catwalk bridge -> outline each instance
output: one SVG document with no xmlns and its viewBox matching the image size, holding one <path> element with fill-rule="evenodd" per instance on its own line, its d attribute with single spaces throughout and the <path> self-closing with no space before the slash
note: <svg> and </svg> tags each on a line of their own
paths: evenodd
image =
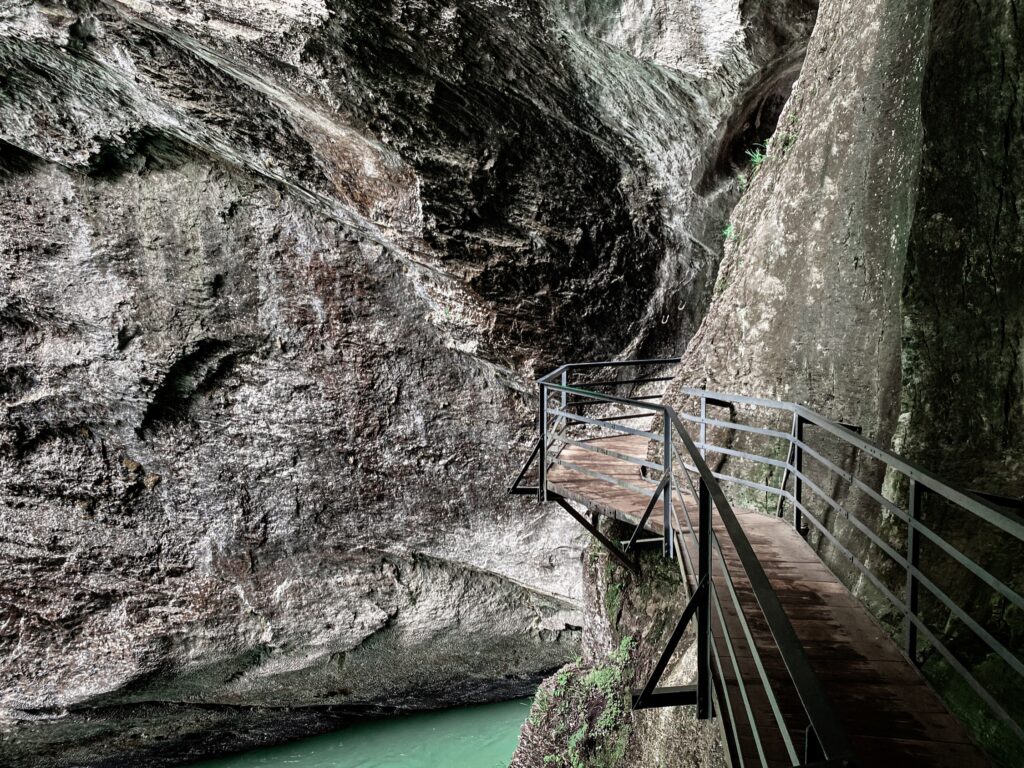
<svg viewBox="0 0 1024 768">
<path fill-rule="evenodd" d="M 961 551 L 942 536 L 943 522 L 956 518 L 1024 542 L 1024 525 L 1016 513 L 997 502 L 951 486 L 860 435 L 856 427 L 839 424 L 797 404 L 683 389 L 689 412 L 663 405 L 657 389 L 672 378 L 661 373 L 678 360 L 567 364 L 540 379 L 538 443 L 510 490 L 558 504 L 594 535 L 624 567 L 638 573 L 637 547 L 652 540 L 677 561 L 690 598 L 646 686 L 633 692 L 633 707 L 695 706 L 699 719 L 718 718 L 733 766 L 980 766 L 992 764 L 921 673 L 922 652 L 973 698 L 990 737 L 1012 741 L 1024 753 L 1018 696 L 1024 664 L 1005 638 L 978 619 L 976 605 L 998 605 L 1011 612 L 1024 608 L 1024 599 L 974 553 Z M 690 625 L 696 630 L 697 660 L 695 686 L 659 686 L 676 647 Z M 818 556 L 823 551 L 837 572 L 872 596 L 883 625 Z M 614 542 L 597 525 L 601 514 L 632 526 L 630 539 Z M 991 672 L 981 681 L 976 674 L 979 653 Z M 972 595 L 971 605 L 961 606 L 948 592 Z"/>
</svg>

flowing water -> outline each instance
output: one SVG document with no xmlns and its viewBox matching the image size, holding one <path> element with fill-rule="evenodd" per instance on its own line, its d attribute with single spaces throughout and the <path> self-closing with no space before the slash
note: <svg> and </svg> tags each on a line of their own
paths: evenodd
<svg viewBox="0 0 1024 768">
<path fill-rule="evenodd" d="M 519 700 L 368 721 L 332 733 L 291 742 L 280 746 L 257 750 L 230 757 L 192 764 L 187 768 L 254 768 L 266 766 L 286 766 L 290 768 L 506 768 L 514 751 L 522 724 L 528 715 L 531 699 Z"/>
</svg>

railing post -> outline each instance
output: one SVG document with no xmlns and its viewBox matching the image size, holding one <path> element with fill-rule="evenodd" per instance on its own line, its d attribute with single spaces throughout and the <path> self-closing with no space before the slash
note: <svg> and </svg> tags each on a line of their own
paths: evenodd
<svg viewBox="0 0 1024 768">
<path fill-rule="evenodd" d="M 709 490 L 702 476 L 699 487 L 698 583 L 704 583 L 704 592 L 698 608 L 697 663 L 698 668 L 697 685 L 697 715 L 699 719 L 710 719 L 712 715 L 710 649 L 711 637 L 711 601 L 714 588 L 711 575 L 712 525 L 712 502 Z"/>
<path fill-rule="evenodd" d="M 567 393 L 564 389 L 561 393 L 561 409 L 563 413 L 566 412 L 567 402 Z M 567 377 L 568 371 L 563 369 L 561 376 L 561 385 L 563 388 L 567 387 Z"/>
<path fill-rule="evenodd" d="M 668 411 L 663 411 L 663 418 L 664 425 L 663 434 L 663 473 L 667 473 L 668 479 L 664 486 L 663 497 L 664 557 L 674 558 L 674 539 L 672 523 L 672 425 L 671 418 Z"/>
<path fill-rule="evenodd" d="M 800 444 L 803 440 L 805 420 L 798 413 L 794 427 L 794 443 L 793 447 L 794 473 L 794 494 L 793 525 L 797 532 L 803 535 L 802 514 L 800 507 L 802 503 L 802 486 L 803 452 Z"/>
<path fill-rule="evenodd" d="M 919 564 L 920 543 L 915 524 L 919 518 L 922 492 L 925 490 L 923 486 L 919 486 L 916 480 L 910 479 L 908 500 L 907 567 L 905 597 L 907 612 L 905 619 L 905 653 L 917 665 L 917 627 L 912 618 L 917 616 L 919 591 L 918 580 L 914 574 Z"/>
<path fill-rule="evenodd" d="M 539 464 L 538 501 L 547 502 L 546 469 L 547 437 L 547 407 L 546 403 L 547 395 L 545 384 L 539 380 L 539 402 L 538 417 L 539 451 L 538 458 Z"/>
<path fill-rule="evenodd" d="M 700 405 L 700 441 L 701 445 L 700 452 L 702 459 L 706 459 L 706 427 L 707 405 L 706 396 L 702 395 Z"/>
</svg>

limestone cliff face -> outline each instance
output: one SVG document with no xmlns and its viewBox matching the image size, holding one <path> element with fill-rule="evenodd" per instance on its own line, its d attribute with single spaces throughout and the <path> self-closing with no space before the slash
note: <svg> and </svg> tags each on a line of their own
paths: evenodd
<svg viewBox="0 0 1024 768">
<path fill-rule="evenodd" d="M 761 162 L 752 169 L 751 184 L 731 215 L 725 253 L 708 315 L 687 348 L 668 400 L 685 411 L 687 404 L 678 390 L 690 386 L 802 403 L 838 421 L 853 424 L 881 444 L 889 444 L 896 430 L 900 393 L 902 279 L 918 184 L 922 140 L 921 99 L 931 13 L 929 5 L 911 0 L 881 0 L 863 3 L 823 2 L 800 77 Z M 863 559 L 871 555 L 867 542 L 826 513 L 842 540 Z M 859 577 L 842 556 L 820 541 L 826 561 L 853 586 Z M 815 434 L 807 437 L 833 460 L 846 464 L 844 449 Z M 753 453 L 780 450 L 756 437 L 722 434 L 721 439 L 748 443 Z M 880 488 L 885 468 L 879 463 L 857 467 L 863 481 Z M 845 501 L 878 526 L 879 509 L 858 497 Z M 771 423 L 779 414 L 739 415 L 788 432 L 790 423 Z M 737 472 L 768 472 L 762 467 L 739 466 Z M 775 472 L 765 482 L 778 487 L 781 472 Z M 749 506 L 755 499 L 734 497 L 734 502 Z"/>
<path fill-rule="evenodd" d="M 676 386 L 697 386 L 801 402 L 861 427 L 884 442 L 892 438 L 899 392 L 901 279 L 912 215 L 921 147 L 920 101 L 930 9 L 924 2 L 883 1 L 851 4 L 823 2 L 798 84 L 750 186 L 732 214 L 725 257 L 718 278 L 714 301 L 698 335 L 689 344 Z"/>
<path fill-rule="evenodd" d="M 814 14 L 812 2 L 656 4 L 471 0 L 367 3 L 355 0 L 127 2 L 14 0 L 0 4 L 0 399 L 0 705 L 6 762 L 17 765 L 161 762 L 322 728 L 351 712 L 452 704 L 521 693 L 577 652 L 580 623 L 579 535 L 567 520 L 506 499 L 502 490 L 529 448 L 530 379 L 550 361 L 658 351 L 692 333 L 704 310 L 721 248 L 715 237 L 737 193 L 727 163 L 734 136 L 765 130 L 785 96 Z"/>
</svg>

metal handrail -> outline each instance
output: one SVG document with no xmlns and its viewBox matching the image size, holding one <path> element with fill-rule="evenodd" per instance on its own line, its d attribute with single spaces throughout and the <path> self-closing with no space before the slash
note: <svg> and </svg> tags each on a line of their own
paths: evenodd
<svg viewBox="0 0 1024 768">
<path fill-rule="evenodd" d="M 938 496 L 1024 542 L 1024 518 L 941 479 L 849 428 L 796 403 L 689 388 L 680 389 L 680 394 L 701 400 L 701 415 L 679 414 L 669 406 L 599 392 L 567 384 L 573 372 L 608 367 L 671 365 L 679 361 L 678 357 L 653 360 L 569 363 L 540 378 L 542 413 L 549 392 L 587 398 L 594 402 L 624 406 L 663 417 L 662 434 L 626 428 L 614 422 L 614 416 L 588 420 L 594 427 L 647 436 L 663 445 L 663 467 L 680 463 L 685 473 L 696 472 L 722 517 L 723 523 L 731 516 L 739 539 L 746 541 L 719 483 L 737 484 L 772 494 L 792 505 L 795 526 L 802 531 L 802 520 L 811 525 L 862 573 L 903 616 L 905 624 L 905 651 L 916 662 L 917 636 L 921 633 L 1008 728 L 1024 742 L 1024 730 L 920 618 L 917 605 L 919 587 L 923 586 L 952 612 L 976 636 L 1014 670 L 1024 677 L 1024 664 L 921 572 L 918 560 L 921 539 L 926 539 L 1011 603 L 1024 608 L 1024 597 L 919 520 L 921 498 L 925 492 Z M 803 428 L 811 424 L 906 477 L 909 482 L 907 511 L 812 448 L 803 438 Z M 904 556 L 885 543 L 877 533 L 818 486 L 803 469 L 802 463 L 805 456 L 850 483 L 907 526 L 907 551 Z M 802 498 L 804 487 L 835 510 L 872 543 L 907 572 L 904 598 L 898 597 L 819 520 Z M 790 443 L 786 461 L 710 444 L 705 436 L 708 426 L 741 431 Z M 751 406 L 790 415 L 794 426 L 790 433 L 708 418 L 707 404 Z M 786 470 L 782 487 L 775 487 L 709 469 L 705 457 L 710 452 Z M 666 555 L 672 552 L 671 497 L 673 482 L 665 489 Z M 673 429 L 685 443 L 687 463 L 671 447 Z M 825 742 L 834 737 L 825 721 L 814 728 Z M 683 420 L 700 427 L 700 440 L 692 440 Z M 620 383 L 627 384 L 668 378 L 636 376 Z M 544 494 L 546 461 L 542 456 L 539 493 Z M 755 573 L 760 566 L 751 550 L 746 554 Z M 784 488 L 787 477 L 793 477 L 793 492 Z M 796 658 L 791 674 L 805 666 Z M 787 645 L 796 638 L 781 630 Z M 772 596 L 764 595 L 771 612 Z M 557 415 L 577 419 L 563 410 Z"/>
<path fill-rule="evenodd" d="M 707 596 L 698 606 L 698 663 L 699 669 L 697 694 L 698 716 L 710 717 L 710 647 L 711 605 L 717 598 L 714 581 L 711 577 L 711 554 L 716 536 L 711 524 L 711 507 L 716 508 L 742 566 L 823 754 L 827 759 L 852 761 L 853 751 L 832 705 L 813 671 L 795 632 L 720 485 L 675 411 L 670 406 L 597 392 L 568 385 L 568 372 L 583 366 L 568 364 L 540 378 L 539 444 L 543 455 L 548 442 L 548 400 L 553 392 L 564 402 L 571 395 L 587 397 L 599 402 L 646 410 L 662 416 L 662 434 L 629 428 L 609 422 L 600 422 L 555 408 L 550 409 L 567 424 L 572 421 L 609 428 L 629 434 L 639 434 L 662 443 L 662 470 L 667 476 L 655 492 L 664 494 L 665 555 L 672 557 L 675 544 L 672 497 L 676 465 L 685 472 L 689 470 L 673 444 L 673 429 L 681 440 L 698 476 L 700 505 L 698 584 L 704 584 Z M 538 495 L 547 498 L 547 456 L 541 455 Z M 797 766 L 793 743 L 779 714 L 780 730 L 788 751 Z M 763 673 L 758 652 L 751 639 L 743 617 L 748 643 Z M 778 714 L 778 705 L 770 686 L 766 684 L 765 691 Z M 635 486 L 601 475 L 603 480 L 636 490 Z M 731 595 L 735 598 L 731 577 L 726 570 L 725 574 Z M 641 365 L 646 363 L 622 360 L 614 365 Z M 668 364 L 672 360 L 660 360 L 650 364 Z M 660 671 L 651 679 L 650 688 L 660 675 Z M 721 679 L 721 659 L 716 655 Z M 587 364 L 586 368 L 596 368 L 600 364 Z M 742 608 L 737 603 L 737 612 L 742 617 Z M 647 509 L 648 515 L 656 495 Z M 638 459 L 635 463 L 650 464 Z M 601 473 L 584 471 L 595 476 Z"/>
</svg>

